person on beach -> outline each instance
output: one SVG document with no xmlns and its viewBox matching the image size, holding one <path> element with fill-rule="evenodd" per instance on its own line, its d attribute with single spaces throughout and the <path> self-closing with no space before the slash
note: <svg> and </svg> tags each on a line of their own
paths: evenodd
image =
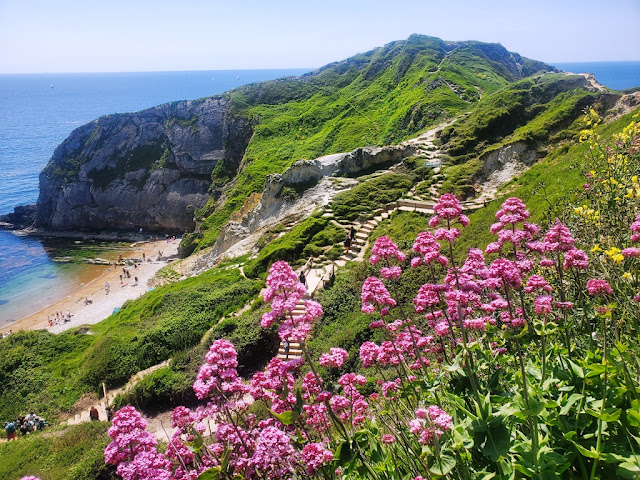
<svg viewBox="0 0 640 480">
<path fill-rule="evenodd" d="M 123 276 L 121 273 L 119 276 L 120 279 L 120 283 L 122 286 L 123 282 Z"/>
<path fill-rule="evenodd" d="M 104 289 L 105 291 L 105 295 L 108 295 L 109 294 L 110 286 L 108 282 L 106 282 L 105 285 Z"/>
<path fill-rule="evenodd" d="M 143 251 L 142 258 L 143 262 L 146 261 L 146 256 L 144 252 Z"/>
<path fill-rule="evenodd" d="M 134 286 L 137 286 L 138 284 L 138 277 L 136 277 L 138 276 L 134 277 Z"/>
</svg>

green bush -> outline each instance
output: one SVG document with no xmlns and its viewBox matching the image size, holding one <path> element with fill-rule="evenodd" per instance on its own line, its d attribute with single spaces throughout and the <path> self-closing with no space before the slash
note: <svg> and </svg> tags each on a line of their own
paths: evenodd
<svg viewBox="0 0 640 480">
<path fill-rule="evenodd" d="M 406 174 L 389 173 L 366 180 L 347 191 L 337 194 L 332 201 L 330 205 L 336 217 L 353 221 L 361 214 L 370 212 L 383 206 L 388 203 L 396 200 L 406 193 L 413 185 L 413 176 Z"/>
</svg>

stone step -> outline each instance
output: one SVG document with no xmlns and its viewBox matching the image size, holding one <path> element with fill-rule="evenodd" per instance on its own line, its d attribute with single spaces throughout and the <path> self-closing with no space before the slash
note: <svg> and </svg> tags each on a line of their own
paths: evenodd
<svg viewBox="0 0 640 480">
<path fill-rule="evenodd" d="M 429 215 L 433 215 L 434 213 L 434 209 L 417 208 L 405 206 L 400 206 L 402 207 L 397 208 L 402 211 L 413 212 L 423 213 Z"/>
<path fill-rule="evenodd" d="M 335 265 L 339 267 L 341 267 L 345 266 L 347 262 L 345 260 L 339 259 L 335 261 Z"/>
</svg>

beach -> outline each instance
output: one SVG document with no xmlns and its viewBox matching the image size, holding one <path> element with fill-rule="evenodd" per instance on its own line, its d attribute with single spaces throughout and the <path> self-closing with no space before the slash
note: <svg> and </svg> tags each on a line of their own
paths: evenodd
<svg viewBox="0 0 640 480">
<path fill-rule="evenodd" d="M 78 286 L 71 294 L 31 315 L 3 327 L 4 332 L 9 331 L 46 329 L 54 334 L 83 325 L 95 324 L 105 319 L 128 300 L 136 299 L 149 290 L 148 282 L 155 276 L 156 272 L 166 265 L 171 257 L 175 258 L 181 239 L 168 239 L 134 244 L 128 253 L 123 254 L 122 259 L 124 264 L 129 259 L 142 259 L 144 254 L 145 262 L 141 261 L 137 266 L 129 265 L 106 266 L 101 274 L 85 284 Z M 64 316 L 71 312 L 71 319 L 65 322 L 61 320 L 48 328 L 48 317 L 55 321 L 57 311 Z M 120 279 L 124 268 L 130 273 L 130 278 L 123 278 L 122 283 Z M 84 304 L 86 299 L 91 299 L 91 303 Z M 108 294 L 104 286 L 109 283 Z M 139 278 L 136 286 L 135 277 Z"/>
</svg>

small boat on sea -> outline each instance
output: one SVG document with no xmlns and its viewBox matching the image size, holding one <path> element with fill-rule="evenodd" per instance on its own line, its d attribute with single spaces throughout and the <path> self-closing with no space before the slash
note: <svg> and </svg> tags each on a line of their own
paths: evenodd
<svg viewBox="0 0 640 480">
<path fill-rule="evenodd" d="M 51 82 L 50 88 L 53 89 L 54 88 L 54 84 L 52 83 Z"/>
</svg>

